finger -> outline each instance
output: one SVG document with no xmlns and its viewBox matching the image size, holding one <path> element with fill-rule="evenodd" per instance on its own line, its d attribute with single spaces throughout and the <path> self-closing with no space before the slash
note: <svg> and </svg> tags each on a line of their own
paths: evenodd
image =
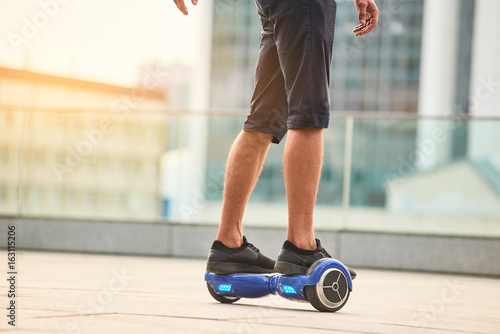
<svg viewBox="0 0 500 334">
<path fill-rule="evenodd" d="M 353 30 L 353 32 L 357 32 L 362 30 L 365 26 L 363 25 L 360 25 L 356 26 Z"/>
<path fill-rule="evenodd" d="M 371 18 L 368 22 L 370 23 L 367 25 L 362 29 L 359 32 L 363 35 L 370 33 L 372 31 L 376 28 L 377 24 L 376 20 L 374 21 L 373 22 Z"/>
<path fill-rule="evenodd" d="M 369 31 L 365 30 L 361 30 L 363 31 L 360 31 L 356 33 L 355 34 L 356 37 L 358 37 L 366 35 Z"/>
<path fill-rule="evenodd" d="M 373 30 L 375 29 L 376 25 L 372 24 L 367 25 L 367 26 L 360 30 L 355 32 L 355 34 L 357 37 L 365 35 L 369 33 Z"/>
<path fill-rule="evenodd" d="M 193 5 L 197 5 L 198 1 L 199 0 L 192 0 L 192 3 Z"/>
<path fill-rule="evenodd" d="M 371 24 L 365 28 L 362 32 L 364 33 L 362 34 L 367 34 L 375 29 L 376 25 L 372 24 Z"/>
<path fill-rule="evenodd" d="M 377 25 L 378 21 L 378 17 L 379 13 L 378 9 L 375 3 L 374 2 L 370 2 L 367 9 L 367 13 L 370 23 L 371 28 L 370 31 L 374 29 Z"/>
<path fill-rule="evenodd" d="M 375 8 L 372 12 L 369 12 L 370 18 L 370 25 L 374 27 L 373 28 L 372 30 L 377 26 L 378 22 L 378 16 L 379 14 L 378 9 Z"/>
<path fill-rule="evenodd" d="M 178 8 L 184 15 L 188 15 L 187 7 L 186 6 L 184 0 L 174 0 L 174 2 Z"/>
<path fill-rule="evenodd" d="M 366 34 L 368 32 L 366 32 L 369 26 L 370 22 L 369 19 L 365 25 L 361 25 L 352 30 L 357 38 L 358 37 Z"/>
<path fill-rule="evenodd" d="M 355 31 L 355 35 L 357 36 L 361 36 L 367 34 L 370 30 L 371 32 L 370 28 L 369 21 L 367 21 L 368 24 L 362 27 L 362 28 Z"/>
<path fill-rule="evenodd" d="M 358 32 L 362 31 L 363 30 L 368 26 L 370 21 L 368 20 L 366 24 L 362 25 L 363 24 L 360 24 L 353 28 L 353 32 L 357 33 Z"/>
<path fill-rule="evenodd" d="M 362 1 L 358 2 L 358 19 L 361 25 L 366 23 L 366 14 L 367 4 L 365 1 Z"/>
</svg>

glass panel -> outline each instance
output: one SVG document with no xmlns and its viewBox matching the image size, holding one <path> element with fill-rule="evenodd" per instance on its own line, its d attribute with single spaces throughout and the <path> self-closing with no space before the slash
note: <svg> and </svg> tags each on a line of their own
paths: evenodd
<svg viewBox="0 0 500 334">
<path fill-rule="evenodd" d="M 150 221 L 165 219 L 183 223 L 218 224 L 220 214 L 226 159 L 233 141 L 241 129 L 245 117 L 223 113 L 208 116 L 189 114 L 168 115 L 145 112 L 123 116 L 108 111 L 92 112 L 47 110 L 43 112 L 4 110 L 0 112 L 2 130 L 0 137 L 0 214 L 39 217 L 53 217 Z M 324 165 L 317 200 L 315 223 L 317 229 L 339 229 L 401 233 L 414 233 L 500 237 L 500 121 L 492 119 L 467 119 L 456 117 L 450 119 L 354 117 L 351 147 L 347 147 L 352 153 L 349 188 L 344 190 L 344 170 L 346 146 L 346 117 L 334 113 L 330 128 L 325 131 Z M 287 223 L 286 194 L 282 172 L 283 144 L 271 146 L 258 183 L 252 195 L 245 214 L 245 226 L 285 227 Z M 343 207 L 343 193 L 349 190 L 349 207 Z"/>
<path fill-rule="evenodd" d="M 159 193 L 160 178 L 159 167 L 160 160 L 165 150 L 168 119 L 154 114 L 120 116 L 110 111 L 92 112 L 47 110 L 42 112 L 28 111 L 24 113 L 3 112 L 3 117 L 11 120 L 25 115 L 25 128 L 22 132 L 26 139 L 22 147 L 12 132 L 16 127 L 11 125 L 9 129 L 13 135 L 0 141 L 0 163 L 8 176 L 0 185 L 1 214 L 15 213 L 25 216 L 87 218 L 140 219 L 158 219 L 161 215 L 161 199 Z M 15 190 L 20 193 L 21 202 L 16 205 Z M 21 174 L 21 181 L 16 180 Z"/>
<path fill-rule="evenodd" d="M 4 109 L 0 109 L 0 180 L 0 214 L 7 215 L 17 215 L 21 209 L 21 204 L 20 199 L 22 195 L 21 191 L 23 182 L 22 179 L 24 163 L 24 149 L 26 117 L 26 113 L 20 110 Z"/>
<path fill-rule="evenodd" d="M 388 120 L 360 119 L 356 121 L 353 148 L 353 160 L 351 186 L 351 205 L 349 213 L 349 229 L 374 231 L 477 236 L 500 236 L 500 150 L 498 146 L 500 129 L 500 122 L 489 120 L 431 119 L 407 120 Z M 462 136 L 465 128 L 470 134 L 468 141 L 456 140 L 457 136 Z M 456 155 L 457 147 L 461 143 L 459 150 L 465 154 Z"/>
</svg>

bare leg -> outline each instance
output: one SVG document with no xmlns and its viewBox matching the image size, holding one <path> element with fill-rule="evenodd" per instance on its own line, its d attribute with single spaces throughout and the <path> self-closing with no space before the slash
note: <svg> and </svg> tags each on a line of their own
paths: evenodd
<svg viewBox="0 0 500 334">
<path fill-rule="evenodd" d="M 288 229 L 287 240 L 291 242 L 296 246 L 302 249 L 311 250 L 316 249 L 316 242 L 314 237 L 313 222 L 313 214 L 320 177 L 322 164 L 323 148 L 323 128 L 315 127 L 305 127 L 307 128 L 290 129 L 288 132 L 283 159 L 285 184 L 287 192 L 288 214 Z"/>
<path fill-rule="evenodd" d="M 235 140 L 229 154 L 225 178 L 221 220 L 217 237 L 217 239 L 223 243 L 228 247 L 240 247 L 243 241 L 242 220 L 245 208 L 260 173 L 272 139 L 272 135 L 243 130 Z"/>
</svg>

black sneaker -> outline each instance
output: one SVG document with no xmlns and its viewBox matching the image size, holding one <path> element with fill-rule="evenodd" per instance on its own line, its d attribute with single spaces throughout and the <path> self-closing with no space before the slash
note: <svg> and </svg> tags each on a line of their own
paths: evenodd
<svg viewBox="0 0 500 334">
<path fill-rule="evenodd" d="M 247 242 L 246 237 L 243 237 L 243 245 L 237 248 L 229 248 L 219 241 L 214 241 L 209 253 L 206 270 L 213 273 L 218 274 L 249 273 L 258 273 L 262 274 L 275 272 L 274 271 L 275 260 L 272 259 L 260 253 L 259 249 L 252 244 Z"/>
<path fill-rule="evenodd" d="M 274 269 L 275 272 L 285 275 L 304 275 L 312 264 L 316 261 L 323 258 L 332 258 L 332 256 L 322 247 L 319 239 L 316 239 L 317 247 L 315 250 L 304 250 L 297 247 L 289 241 L 285 241 L 277 259 Z M 349 268 L 347 268 L 353 280 L 356 276 L 356 272 Z"/>
</svg>

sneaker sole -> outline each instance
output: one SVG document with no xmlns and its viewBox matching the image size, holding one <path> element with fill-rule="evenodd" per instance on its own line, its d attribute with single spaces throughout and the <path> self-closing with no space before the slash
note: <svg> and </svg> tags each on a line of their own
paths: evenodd
<svg viewBox="0 0 500 334">
<path fill-rule="evenodd" d="M 280 261 L 276 261 L 274 269 L 274 271 L 283 275 L 300 275 L 311 274 L 307 272 L 309 268 L 310 268 L 302 266 L 287 262 Z M 357 274 L 349 268 L 348 269 L 352 279 L 353 280 L 356 278 Z"/>
<path fill-rule="evenodd" d="M 275 264 L 274 271 L 283 275 L 302 275 L 306 274 L 308 267 L 306 267 L 291 263 L 290 262 L 276 261 Z"/>
<path fill-rule="evenodd" d="M 207 263 L 206 271 L 216 274 L 229 274 L 242 273 L 261 274 L 265 274 L 274 273 L 274 270 L 270 269 L 263 268 L 255 265 L 238 263 L 218 262 L 220 263 Z"/>
</svg>

